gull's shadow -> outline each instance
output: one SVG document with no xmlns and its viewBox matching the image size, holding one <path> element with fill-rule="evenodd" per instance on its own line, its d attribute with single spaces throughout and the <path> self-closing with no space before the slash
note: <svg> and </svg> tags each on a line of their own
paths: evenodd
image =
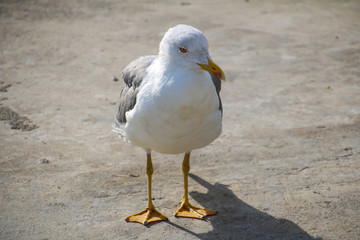
<svg viewBox="0 0 360 240">
<path fill-rule="evenodd" d="M 294 223 L 286 219 L 279 219 L 256 209 L 247 204 L 238 198 L 227 186 L 220 183 L 216 183 L 213 185 L 195 175 L 190 173 L 189 176 L 197 182 L 209 190 L 206 194 L 195 192 L 190 193 L 191 197 L 206 208 L 213 209 L 218 211 L 217 215 L 209 218 L 209 222 L 213 225 L 213 230 L 207 233 L 197 234 L 172 223 L 170 224 L 187 232 L 201 239 L 295 239 L 307 239 L 320 240 L 320 238 L 315 238 L 311 236 Z"/>
</svg>

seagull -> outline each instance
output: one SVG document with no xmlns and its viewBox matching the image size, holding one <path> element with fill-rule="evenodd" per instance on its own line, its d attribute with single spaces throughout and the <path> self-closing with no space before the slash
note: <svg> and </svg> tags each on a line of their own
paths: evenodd
<svg viewBox="0 0 360 240">
<path fill-rule="evenodd" d="M 180 207 L 174 214 L 177 217 L 195 218 L 202 219 L 207 216 L 215 215 L 216 211 L 196 207 L 190 204 L 188 194 L 188 176 L 190 169 L 190 154 L 192 150 L 202 148 L 214 141 L 222 132 L 222 103 L 219 93 L 221 89 L 221 80 L 225 80 L 225 75 L 221 68 L 212 61 L 208 49 L 208 41 L 201 31 L 189 25 L 181 24 L 168 29 L 160 43 L 158 55 L 144 56 L 133 61 L 122 71 L 121 76 L 125 84 L 120 94 L 120 102 L 113 130 L 118 133 L 122 139 L 145 150 L 147 157 L 146 171 L 148 188 L 148 202 L 144 211 L 128 216 L 125 220 L 129 222 L 137 222 L 145 225 L 154 222 L 168 220 L 165 216 L 156 209 L 152 200 L 152 182 L 153 166 L 151 156 L 151 151 L 167 154 L 184 154 L 182 167 L 184 178 L 184 192 Z"/>
</svg>

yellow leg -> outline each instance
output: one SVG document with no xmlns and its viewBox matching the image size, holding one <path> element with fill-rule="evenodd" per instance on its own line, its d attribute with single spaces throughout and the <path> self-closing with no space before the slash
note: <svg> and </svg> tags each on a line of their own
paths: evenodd
<svg viewBox="0 0 360 240">
<path fill-rule="evenodd" d="M 206 209 L 192 206 L 189 202 L 188 195 L 188 174 L 190 170 L 190 162 L 189 164 L 190 157 L 190 153 L 186 153 L 184 157 L 183 164 L 184 185 L 184 193 L 180 208 L 176 211 L 174 215 L 177 217 L 181 217 L 194 218 L 201 219 L 207 216 L 214 215 L 216 214 L 216 211 Z"/>
<path fill-rule="evenodd" d="M 138 213 L 128 216 L 125 220 L 128 222 L 137 222 L 145 225 L 154 222 L 160 221 L 167 220 L 167 217 L 163 215 L 158 211 L 156 210 L 154 205 L 152 201 L 151 189 L 152 183 L 151 185 L 152 180 L 153 168 L 153 167 L 150 153 L 147 154 L 147 163 L 146 172 L 148 179 L 148 203 L 146 209 Z"/>
</svg>

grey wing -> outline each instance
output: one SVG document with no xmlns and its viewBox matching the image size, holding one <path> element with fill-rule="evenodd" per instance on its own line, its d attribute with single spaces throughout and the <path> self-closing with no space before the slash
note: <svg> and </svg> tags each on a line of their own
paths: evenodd
<svg viewBox="0 0 360 240">
<path fill-rule="evenodd" d="M 117 123 L 126 123 L 126 112 L 134 108 L 136 101 L 137 94 L 142 81 L 146 74 L 146 70 L 151 64 L 156 57 L 155 55 L 153 56 L 147 56 L 141 57 L 137 59 L 132 62 L 122 71 L 121 76 L 125 84 L 125 85 L 121 91 L 120 96 L 120 101 L 118 111 L 116 118 Z"/>
<path fill-rule="evenodd" d="M 217 93 L 219 101 L 219 110 L 220 108 L 222 115 L 223 113 L 222 102 L 220 97 L 221 85 L 221 80 L 213 75 L 214 74 L 210 74 L 211 77 Z"/>
</svg>

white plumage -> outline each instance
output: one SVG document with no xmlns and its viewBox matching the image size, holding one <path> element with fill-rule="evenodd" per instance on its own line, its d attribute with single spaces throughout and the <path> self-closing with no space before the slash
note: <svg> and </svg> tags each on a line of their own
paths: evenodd
<svg viewBox="0 0 360 240">
<path fill-rule="evenodd" d="M 158 55 L 141 57 L 129 64 L 122 73 L 122 77 L 126 85 L 121 91 L 119 109 L 116 119 L 115 130 L 124 139 L 132 144 L 142 147 L 147 153 L 146 173 L 148 177 L 148 204 L 144 211 L 126 217 L 127 221 L 145 224 L 168 219 L 156 210 L 151 198 L 151 185 L 153 170 L 151 155 L 152 150 L 162 153 L 172 154 L 185 153 L 183 164 L 184 182 L 184 194 L 180 208 L 176 211 L 175 216 L 182 217 L 200 218 L 216 214 L 216 211 L 195 207 L 189 203 L 188 194 L 188 175 L 190 168 L 190 152 L 194 149 L 202 148 L 209 144 L 220 135 L 222 127 L 222 106 L 219 94 L 221 87 L 220 79 L 225 80 L 224 72 L 211 60 L 208 50 L 208 43 L 205 37 L 199 30 L 187 25 L 179 25 L 168 30 L 161 42 Z"/>
<path fill-rule="evenodd" d="M 137 93 L 135 107 L 125 112 L 126 123 L 117 124 L 117 131 L 121 133 L 126 140 L 133 144 L 141 147 L 148 151 L 152 150 L 162 153 L 175 154 L 189 152 L 193 149 L 202 148 L 209 144 L 220 135 L 222 127 L 221 121 L 222 115 L 218 94 L 210 74 L 201 68 L 198 63 L 207 64 L 210 57 L 208 51 L 208 43 L 201 31 L 186 25 L 179 25 L 168 30 L 160 44 L 159 54 L 145 70 L 145 75 L 142 80 Z M 188 52 L 182 53 L 178 48 L 185 48 Z"/>
</svg>

